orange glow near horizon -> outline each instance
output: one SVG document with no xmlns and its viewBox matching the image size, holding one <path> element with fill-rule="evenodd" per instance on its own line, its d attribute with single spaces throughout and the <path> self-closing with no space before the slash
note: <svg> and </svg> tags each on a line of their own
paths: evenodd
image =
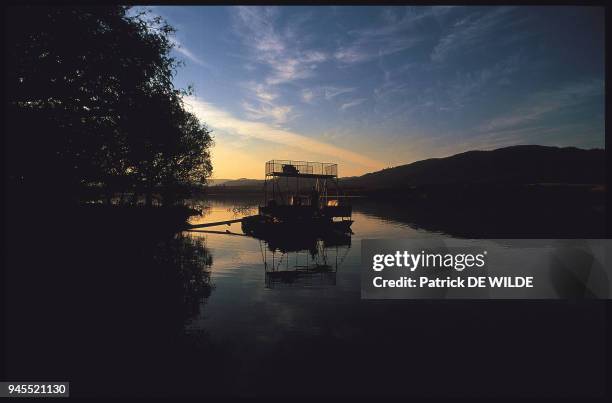
<svg viewBox="0 0 612 403">
<path fill-rule="evenodd" d="M 191 111 L 212 129 L 215 142 L 212 152 L 213 173 L 211 179 L 237 179 L 242 178 L 263 179 L 264 175 L 265 162 L 272 159 L 299 160 L 337 163 L 339 167 L 339 176 L 354 176 L 382 169 L 383 163 L 360 152 L 355 151 L 355 147 L 343 147 L 282 128 L 261 122 L 240 119 L 210 104 L 195 97 L 189 97 L 185 101 Z"/>
</svg>

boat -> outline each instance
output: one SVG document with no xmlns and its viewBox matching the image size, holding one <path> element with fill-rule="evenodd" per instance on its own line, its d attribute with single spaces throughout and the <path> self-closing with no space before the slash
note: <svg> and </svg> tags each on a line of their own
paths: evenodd
<svg viewBox="0 0 612 403">
<path fill-rule="evenodd" d="M 338 176 L 338 164 L 331 163 L 285 160 L 272 160 L 265 163 L 265 173 L 263 203 L 258 208 L 258 214 L 243 218 L 242 227 L 244 233 L 260 239 L 291 237 L 309 237 L 313 235 L 331 237 L 335 234 L 350 234 L 352 222 L 352 208 L 340 187 Z"/>
</svg>

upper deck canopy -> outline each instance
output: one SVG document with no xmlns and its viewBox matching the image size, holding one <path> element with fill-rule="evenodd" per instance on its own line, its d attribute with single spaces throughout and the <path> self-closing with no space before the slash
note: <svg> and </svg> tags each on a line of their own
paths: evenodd
<svg viewBox="0 0 612 403">
<path fill-rule="evenodd" d="M 271 160 L 266 163 L 266 176 L 287 177 L 323 178 L 337 178 L 338 172 L 338 164 L 330 163 L 284 160 Z"/>
</svg>

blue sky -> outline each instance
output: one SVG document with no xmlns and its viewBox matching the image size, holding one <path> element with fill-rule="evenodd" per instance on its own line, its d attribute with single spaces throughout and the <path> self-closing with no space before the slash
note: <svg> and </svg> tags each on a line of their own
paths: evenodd
<svg viewBox="0 0 612 403">
<path fill-rule="evenodd" d="M 190 109 L 213 130 L 216 143 L 213 152 L 214 178 L 263 177 L 264 161 L 271 159 L 295 159 L 339 162 L 341 176 L 357 175 L 426 158 L 446 156 L 473 149 L 489 149 L 518 144 L 534 144 L 604 148 L 604 10 L 594 7 L 268 7 L 150 6 L 151 13 L 161 16 L 177 29 L 174 54 L 186 63 L 175 75 L 176 86 L 194 85 L 196 95 L 185 100 Z"/>
</svg>

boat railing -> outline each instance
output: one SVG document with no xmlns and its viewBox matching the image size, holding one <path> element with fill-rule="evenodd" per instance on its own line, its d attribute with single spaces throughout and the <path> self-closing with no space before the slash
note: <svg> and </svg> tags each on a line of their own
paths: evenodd
<svg viewBox="0 0 612 403">
<path fill-rule="evenodd" d="M 334 163 L 329 163 L 289 160 L 272 160 L 267 162 L 266 163 L 266 176 L 288 176 L 325 177 L 337 177 L 338 173 L 338 166 Z"/>
</svg>

